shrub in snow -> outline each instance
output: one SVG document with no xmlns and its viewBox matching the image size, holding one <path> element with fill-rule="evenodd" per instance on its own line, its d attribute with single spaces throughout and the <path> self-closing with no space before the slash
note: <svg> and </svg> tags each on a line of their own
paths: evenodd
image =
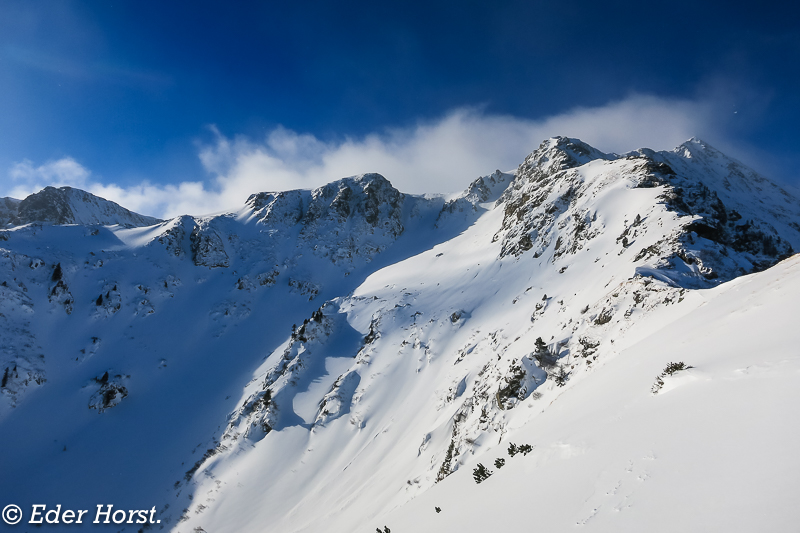
<svg viewBox="0 0 800 533">
<path fill-rule="evenodd" d="M 570 373 L 566 371 L 563 365 L 559 367 L 558 372 L 555 374 L 554 379 L 557 386 L 563 387 L 568 379 Z"/>
<path fill-rule="evenodd" d="M 682 362 L 674 363 L 676 362 L 670 362 L 665 368 L 660 375 L 657 376 L 654 384 L 651 390 L 652 394 L 657 394 L 661 389 L 664 385 L 663 378 L 675 374 L 675 373 L 692 367 L 687 365 Z"/>
<path fill-rule="evenodd" d="M 519 445 L 519 446 L 513 443 L 510 443 L 507 451 L 510 457 L 514 457 L 516 454 L 521 453 L 526 456 L 532 450 L 532 446 L 528 444 Z"/>
<path fill-rule="evenodd" d="M 533 355 L 541 368 L 552 368 L 555 364 L 558 358 L 557 354 L 548 347 L 541 337 L 538 337 L 535 342 L 534 351 Z"/>
<path fill-rule="evenodd" d="M 485 466 L 479 463 L 473 471 L 473 477 L 478 484 L 482 482 L 492 475 L 494 473 L 488 470 Z"/>
<path fill-rule="evenodd" d="M 496 458 L 494 462 L 495 467 L 499 469 L 503 467 L 505 464 L 505 459 L 503 458 Z"/>
</svg>

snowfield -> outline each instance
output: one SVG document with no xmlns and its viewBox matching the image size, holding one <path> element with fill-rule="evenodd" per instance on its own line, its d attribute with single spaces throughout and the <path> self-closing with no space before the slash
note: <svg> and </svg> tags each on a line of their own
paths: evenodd
<svg viewBox="0 0 800 533">
<path fill-rule="evenodd" d="M 82 509 L 111 504 L 120 509 L 156 509 L 159 522 L 145 529 L 184 532 L 385 532 L 517 530 L 676 531 L 780 531 L 796 529 L 798 431 L 791 415 L 798 407 L 798 333 L 792 328 L 800 282 L 800 199 L 696 138 L 671 151 L 604 154 L 574 138 L 545 140 L 514 172 L 483 175 L 456 196 L 403 195 L 378 173 L 346 178 L 316 190 L 254 193 L 238 213 L 153 220 L 81 191 L 50 188 L 32 200 L 4 199 L 9 212 L 0 236 L 0 373 L 0 441 L 1 503 Z M 141 524 L 49 526 L 139 531 Z M 478 484 L 472 476 L 479 463 L 492 473 Z"/>
<path fill-rule="evenodd" d="M 800 403 L 797 381 L 800 376 L 800 334 L 791 324 L 800 311 L 800 259 L 796 256 L 767 271 L 740 278 L 714 289 L 699 291 L 679 305 L 650 317 L 637 333 L 644 338 L 601 365 L 592 376 L 564 392 L 548 407 L 530 403 L 529 410 L 542 410 L 533 423 L 510 423 L 516 426 L 457 473 L 405 505 L 371 521 L 394 531 L 458 531 L 513 530 L 633 532 L 638 531 L 794 531 L 800 518 L 796 500 L 800 490 L 800 460 L 795 452 L 800 444 L 800 430 L 793 420 Z M 656 395 L 650 391 L 656 377 L 671 361 L 693 366 L 664 379 L 665 385 Z M 487 481 L 476 485 L 469 474 L 479 460 L 495 472 Z M 526 456 L 508 457 L 508 442 L 532 444 L 534 450 Z M 498 456 L 507 459 L 501 470 L 491 465 Z"/>
</svg>

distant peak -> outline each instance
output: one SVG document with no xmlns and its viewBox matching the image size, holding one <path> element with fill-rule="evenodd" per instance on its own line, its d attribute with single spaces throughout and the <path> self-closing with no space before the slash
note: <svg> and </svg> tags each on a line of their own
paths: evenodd
<svg viewBox="0 0 800 533">
<path fill-rule="evenodd" d="M 675 149 L 674 152 L 690 157 L 694 154 L 696 155 L 701 153 L 716 154 L 721 154 L 721 152 L 702 139 L 693 136 Z"/>
<path fill-rule="evenodd" d="M 128 210 L 111 201 L 101 198 L 83 190 L 65 186 L 59 187 L 47 186 L 40 191 L 30 195 L 23 200 L 10 204 L 6 202 L 6 208 L 0 217 L 0 225 L 18 225 L 36 222 L 48 224 L 112 225 L 117 224 L 128 226 L 147 226 L 163 222 L 159 219 L 142 215 Z"/>
</svg>

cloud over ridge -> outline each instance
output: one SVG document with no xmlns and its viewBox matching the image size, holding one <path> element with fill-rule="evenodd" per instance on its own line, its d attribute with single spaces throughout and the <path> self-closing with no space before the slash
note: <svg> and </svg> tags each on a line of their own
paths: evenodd
<svg viewBox="0 0 800 533">
<path fill-rule="evenodd" d="M 157 184 L 144 181 L 135 185 L 122 187 L 108 180 L 93 178 L 91 171 L 69 157 L 37 166 L 28 160 L 15 164 L 9 172 L 13 187 L 3 193 L 19 198 L 39 190 L 46 185 L 67 185 L 84 189 L 141 213 L 161 217 L 170 217 L 182 214 L 204 214 L 240 208 L 250 193 L 316 187 L 343 177 L 369 172 L 380 172 L 401 191 L 409 193 L 447 193 L 462 190 L 474 179 L 498 169 L 509 170 L 514 168 L 545 139 L 557 135 L 576 137 L 606 152 L 624 152 L 638 148 L 670 149 L 693 136 L 705 137 L 724 149 L 724 139 L 715 118 L 715 106 L 710 102 L 668 99 L 644 95 L 633 95 L 623 100 L 592 108 L 577 108 L 539 120 L 489 114 L 474 108 L 457 108 L 438 119 L 337 141 L 326 141 L 279 126 L 259 140 L 241 136 L 227 137 L 212 126 L 213 142 L 201 145 L 198 156 L 208 174 L 204 179 L 173 184 Z"/>
</svg>

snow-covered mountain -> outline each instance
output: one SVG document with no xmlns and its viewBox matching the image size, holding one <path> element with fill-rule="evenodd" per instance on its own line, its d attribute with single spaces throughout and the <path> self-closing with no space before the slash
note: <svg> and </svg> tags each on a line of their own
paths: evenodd
<svg viewBox="0 0 800 533">
<path fill-rule="evenodd" d="M 128 210 L 115 203 L 104 199 L 82 190 L 65 186 L 60 188 L 48 187 L 21 200 L 7 197 L 0 199 L 0 227 L 5 227 L 36 223 L 54 225 L 74 224 L 81 225 L 119 225 L 131 227 L 147 226 L 162 222 L 157 218 L 141 215 Z"/>
<path fill-rule="evenodd" d="M 600 531 L 640 530 L 658 521 L 663 530 L 715 530 L 714 523 L 766 524 L 775 531 L 794 521 L 796 431 L 778 423 L 798 405 L 796 333 L 788 326 L 800 278 L 793 252 L 800 249 L 800 199 L 696 138 L 671 151 L 605 154 L 573 138 L 545 140 L 514 172 L 481 176 L 455 197 L 403 195 L 378 173 L 346 178 L 317 189 L 253 194 L 239 211 L 216 216 L 150 220 L 75 189 L 47 189 L 22 201 L 6 199 L 0 208 L 8 227 L 0 233 L 2 353 L 0 472 L 14 483 L 2 483 L 0 501 L 90 510 L 103 503 L 126 509 L 157 509 L 160 522 L 147 528 L 183 531 L 367 532 L 372 531 L 484 531 L 501 524 L 519 529 L 533 523 L 556 532 L 581 526 Z M 478 485 L 471 478 L 479 462 L 495 474 Z M 740 423 L 752 424 L 759 435 L 733 439 Z M 781 442 L 765 460 L 763 442 Z M 108 526 L 136 532 L 141 524 Z M 739 469 L 741 476 L 725 476 L 726 468 Z M 738 468 L 735 456 L 751 462 Z"/>
</svg>

